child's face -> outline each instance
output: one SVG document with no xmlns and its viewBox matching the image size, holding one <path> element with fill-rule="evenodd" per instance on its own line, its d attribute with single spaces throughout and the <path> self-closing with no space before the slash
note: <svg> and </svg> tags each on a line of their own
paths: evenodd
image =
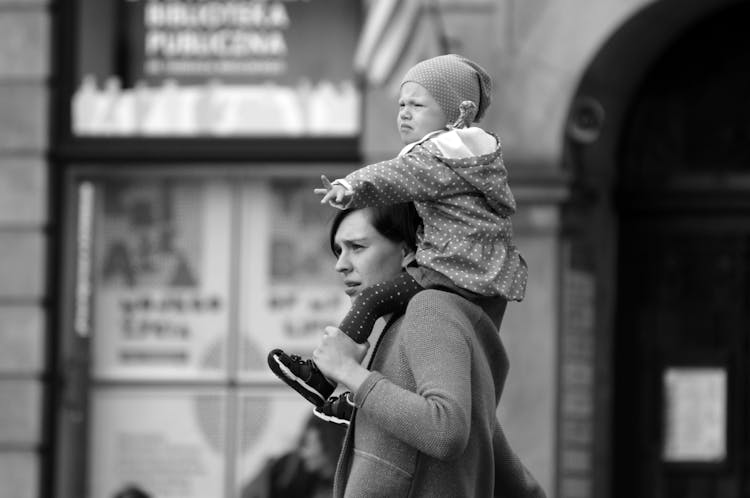
<svg viewBox="0 0 750 498">
<path fill-rule="evenodd" d="M 446 115 L 430 93 L 422 86 L 414 82 L 406 82 L 401 87 L 399 97 L 399 111 L 397 117 L 397 124 L 399 133 L 404 144 L 408 144 L 421 139 L 428 133 L 444 128 L 448 124 Z"/>
</svg>

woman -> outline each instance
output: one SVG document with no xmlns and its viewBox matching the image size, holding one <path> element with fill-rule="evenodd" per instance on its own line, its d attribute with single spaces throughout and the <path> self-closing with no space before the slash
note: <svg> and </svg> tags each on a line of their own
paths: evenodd
<svg viewBox="0 0 750 498">
<path fill-rule="evenodd" d="M 490 497 L 541 497 L 543 492 L 509 447 L 495 414 L 508 370 L 508 360 L 497 331 L 506 305 L 502 298 L 486 298 L 472 302 L 453 291 L 449 280 L 439 281 L 437 273 L 435 286 L 414 296 L 403 312 L 391 316 L 372 353 L 368 368 L 360 365 L 368 346 L 358 344 L 334 327 L 327 328 L 314 355 L 315 362 L 325 375 L 351 391 L 354 410 L 334 480 L 334 497 Z M 411 204 L 341 211 L 332 225 L 332 246 L 337 257 L 336 270 L 342 275 L 348 295 L 354 300 L 362 289 L 397 275 L 414 259 L 416 215 Z"/>
</svg>

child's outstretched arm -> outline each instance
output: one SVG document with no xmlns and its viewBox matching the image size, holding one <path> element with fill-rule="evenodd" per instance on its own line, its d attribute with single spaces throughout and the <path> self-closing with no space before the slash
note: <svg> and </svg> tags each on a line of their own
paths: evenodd
<svg viewBox="0 0 750 498">
<path fill-rule="evenodd" d="M 368 206 L 387 205 L 405 202 L 432 200 L 475 191 L 475 188 L 449 167 L 428 153 L 410 153 L 405 155 L 361 168 L 334 183 L 346 187 L 351 186 L 352 197 L 345 207 L 356 208 Z"/>
</svg>

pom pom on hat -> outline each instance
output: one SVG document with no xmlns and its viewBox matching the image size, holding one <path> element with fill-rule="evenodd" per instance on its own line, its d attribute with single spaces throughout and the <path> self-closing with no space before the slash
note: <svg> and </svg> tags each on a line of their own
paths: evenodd
<svg viewBox="0 0 750 498">
<path fill-rule="evenodd" d="M 422 61 L 408 70 L 401 83 L 414 82 L 424 87 L 438 103 L 447 116 L 449 123 L 455 122 L 459 116 L 461 103 L 468 100 L 474 102 L 477 106 L 477 111 L 473 121 L 480 121 L 491 102 L 491 78 L 483 68 L 471 60 L 455 54 L 447 54 Z"/>
</svg>

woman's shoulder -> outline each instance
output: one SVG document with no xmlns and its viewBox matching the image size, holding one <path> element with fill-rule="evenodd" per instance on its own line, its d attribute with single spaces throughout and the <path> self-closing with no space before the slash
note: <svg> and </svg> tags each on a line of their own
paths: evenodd
<svg viewBox="0 0 750 498">
<path fill-rule="evenodd" d="M 406 309 L 405 315 L 421 315 L 431 319 L 439 319 L 447 314 L 455 317 L 457 314 L 469 316 L 476 315 L 482 313 L 482 308 L 469 300 L 453 292 L 447 290 L 435 289 L 426 289 L 417 293 L 409 302 Z"/>
<path fill-rule="evenodd" d="M 411 299 L 406 308 L 405 315 L 409 317 L 411 316 L 431 322 L 444 320 L 447 316 L 454 318 L 463 316 L 467 318 L 472 325 L 485 319 L 497 329 L 504 314 L 507 301 L 500 297 L 480 297 L 476 302 L 448 290 L 434 289 L 427 289 L 418 293 Z"/>
</svg>

